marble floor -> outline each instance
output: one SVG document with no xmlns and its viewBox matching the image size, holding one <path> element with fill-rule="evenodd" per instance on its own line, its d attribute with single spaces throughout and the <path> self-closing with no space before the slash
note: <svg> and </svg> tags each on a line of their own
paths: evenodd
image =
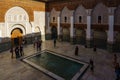
<svg viewBox="0 0 120 80">
<path fill-rule="evenodd" d="M 80 60 L 84 62 L 89 62 L 90 57 L 91 58 L 94 60 L 95 66 L 94 73 L 91 72 L 89 68 L 80 80 L 115 80 L 116 76 L 115 75 L 113 63 L 113 54 L 115 53 L 110 53 L 105 50 L 99 49 L 97 49 L 97 52 L 93 52 L 93 49 L 91 48 L 85 48 L 84 46 L 80 45 L 78 45 L 79 47 L 79 55 L 77 56 L 74 55 L 75 47 L 76 45 L 71 45 L 70 43 L 64 42 L 58 42 L 57 40 L 57 47 L 54 48 L 53 41 L 49 40 L 42 43 L 42 50 L 46 50 L 45 49 L 57 52 L 59 54 L 63 54 Z M 40 71 L 21 61 L 19 60 L 21 59 L 11 59 L 11 55 L 9 51 L 9 50 L 7 51 L 3 51 L 5 52 L 0 53 L 0 80 L 54 80 L 54 79 Z M 29 55 L 34 54 L 37 52 L 36 49 L 34 49 L 33 45 L 27 45 L 24 49 L 24 53 L 25 53 L 24 57 Z M 118 61 L 120 65 L 120 53 L 116 53 L 118 57 Z"/>
</svg>

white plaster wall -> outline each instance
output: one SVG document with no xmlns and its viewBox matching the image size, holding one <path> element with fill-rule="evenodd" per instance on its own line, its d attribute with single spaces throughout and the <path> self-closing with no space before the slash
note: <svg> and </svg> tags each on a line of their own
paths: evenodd
<svg viewBox="0 0 120 80">
<path fill-rule="evenodd" d="M 78 24 L 79 22 L 79 16 L 83 17 L 82 18 L 82 23 L 85 24 L 87 23 L 87 13 L 85 8 L 81 5 L 79 5 L 75 12 L 74 17 L 75 15 L 75 23 Z"/>
<path fill-rule="evenodd" d="M 64 17 L 66 16 L 67 18 L 67 22 L 66 23 L 71 23 L 70 22 L 70 17 L 73 16 L 73 11 L 71 11 L 66 7 L 64 7 L 63 10 L 62 9 L 60 16 L 61 14 L 61 21 L 60 19 L 61 23 L 65 23 L 64 21 Z"/>
<path fill-rule="evenodd" d="M 97 4 L 95 8 L 93 10 L 91 15 L 92 17 L 92 24 L 97 24 L 98 22 L 98 16 L 101 16 L 101 24 L 108 24 L 108 9 L 104 4 L 100 3 L 98 4 Z"/>
<path fill-rule="evenodd" d="M 0 23 L 0 27 L 1 33 L 1 37 L 5 37 L 6 33 L 5 29 L 6 30 L 5 28 L 5 24 L 4 23 Z"/>
<path fill-rule="evenodd" d="M 27 34 L 31 34 L 32 32 L 32 27 L 31 22 L 26 22 L 26 27 L 25 25 L 26 33 Z"/>
<path fill-rule="evenodd" d="M 41 35 L 45 35 L 45 12 L 41 11 L 34 11 L 34 27 L 39 26 L 41 33 Z M 44 41 L 45 40 L 45 36 L 42 36 L 42 40 Z"/>
<path fill-rule="evenodd" d="M 34 31 L 34 22 L 31 22 L 32 30 L 32 34 Z"/>
</svg>

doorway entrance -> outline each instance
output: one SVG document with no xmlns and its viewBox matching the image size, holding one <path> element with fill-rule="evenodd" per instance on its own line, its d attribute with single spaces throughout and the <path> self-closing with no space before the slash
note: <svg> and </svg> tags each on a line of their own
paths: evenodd
<svg viewBox="0 0 120 80">
<path fill-rule="evenodd" d="M 21 44 L 22 44 L 22 40 L 23 34 L 22 30 L 20 28 L 16 28 L 12 30 L 11 34 L 11 38 L 12 44 L 13 46 L 17 46 Z"/>
<path fill-rule="evenodd" d="M 53 40 L 56 39 L 57 39 L 57 29 L 54 25 L 51 29 L 51 36 Z"/>
</svg>

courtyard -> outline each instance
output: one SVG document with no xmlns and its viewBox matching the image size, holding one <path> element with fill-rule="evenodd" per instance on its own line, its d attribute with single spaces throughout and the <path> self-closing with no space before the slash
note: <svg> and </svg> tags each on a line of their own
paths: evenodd
<svg viewBox="0 0 120 80">
<path fill-rule="evenodd" d="M 92 58 L 94 62 L 95 66 L 94 73 L 92 73 L 88 67 L 87 71 L 86 71 L 81 79 L 82 80 L 115 80 L 116 76 L 115 75 L 113 61 L 113 57 L 114 53 L 113 53 L 108 52 L 107 50 L 97 49 L 97 52 L 93 52 L 93 48 L 86 48 L 82 45 L 78 45 L 79 47 L 79 52 L 78 56 L 75 56 L 75 46 L 77 45 L 73 45 L 67 42 L 61 42 L 57 41 L 56 47 L 54 48 L 53 42 L 52 40 L 48 40 L 42 43 L 42 50 L 46 50 L 45 49 L 56 52 L 56 53 L 65 55 L 79 60 L 84 62 L 89 63 L 89 59 Z M 12 60 L 11 58 L 11 54 L 9 50 L 7 51 L 3 51 L 5 52 L 0 53 L 0 80 L 54 80 L 53 78 L 48 75 L 47 75 L 41 71 L 38 70 L 23 62 L 19 59 L 16 59 L 14 54 L 14 58 Z M 29 45 L 28 44 L 25 48 L 24 46 L 24 53 L 25 53 L 24 57 L 31 55 L 36 53 L 37 51 L 33 46 L 33 44 Z M 118 60 L 119 63 L 120 61 L 120 54 L 118 53 L 115 53 L 116 54 L 117 54 Z"/>
</svg>

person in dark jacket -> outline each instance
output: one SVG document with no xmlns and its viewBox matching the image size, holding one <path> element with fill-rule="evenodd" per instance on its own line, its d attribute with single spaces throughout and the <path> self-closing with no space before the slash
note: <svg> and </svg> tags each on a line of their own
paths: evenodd
<svg viewBox="0 0 120 80">
<path fill-rule="evenodd" d="M 78 52 L 79 50 L 78 46 L 76 46 L 75 51 L 75 55 L 78 56 Z"/>
<path fill-rule="evenodd" d="M 19 49 L 18 45 L 15 49 L 16 59 L 20 57 L 19 53 Z"/>
<path fill-rule="evenodd" d="M 93 50 L 95 53 L 97 50 L 96 45 L 94 45 Z"/>
<path fill-rule="evenodd" d="M 90 66 L 90 69 L 93 73 L 94 71 L 94 63 L 92 59 L 91 58 L 89 62 Z"/>
<path fill-rule="evenodd" d="M 10 50 L 11 56 L 12 59 L 13 57 L 14 51 L 12 46 Z"/>
<path fill-rule="evenodd" d="M 23 46 L 21 44 L 19 48 L 20 54 L 20 56 L 23 56 L 24 54 L 23 50 Z"/>
<path fill-rule="evenodd" d="M 120 68 L 119 63 L 116 63 L 115 68 L 116 80 L 120 80 Z"/>
</svg>

